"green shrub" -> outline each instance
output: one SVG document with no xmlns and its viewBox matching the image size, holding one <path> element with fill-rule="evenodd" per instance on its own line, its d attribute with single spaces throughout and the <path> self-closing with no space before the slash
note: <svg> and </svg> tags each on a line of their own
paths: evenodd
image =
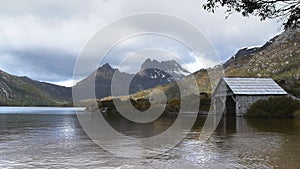
<svg viewBox="0 0 300 169">
<path fill-rule="evenodd" d="M 276 118 L 290 118 L 294 116 L 294 112 L 299 109 L 300 109 L 300 103 L 297 101 L 289 97 L 272 97 L 267 100 L 260 100 L 251 105 L 249 109 L 247 111 L 246 116 L 251 117 L 257 117 Z"/>
</svg>

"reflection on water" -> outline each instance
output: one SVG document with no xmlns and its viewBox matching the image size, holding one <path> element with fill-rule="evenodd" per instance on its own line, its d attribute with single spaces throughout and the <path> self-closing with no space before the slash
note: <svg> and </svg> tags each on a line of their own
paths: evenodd
<svg viewBox="0 0 300 169">
<path fill-rule="evenodd" d="M 192 130 L 184 140 L 173 149 L 156 157 L 137 159 L 117 157 L 103 150 L 91 141 L 82 129 L 72 109 L 42 109 L 38 110 L 32 107 L 33 111 L 18 109 L 12 110 L 6 114 L 4 109 L 0 109 L 0 168 L 7 168 L 11 167 L 16 168 L 83 168 L 275 168 L 299 168 L 300 164 L 300 120 L 253 119 L 235 118 L 223 118 L 217 129 L 209 140 L 203 141 L 199 140 L 199 134 L 205 121 L 205 117 L 199 117 Z M 165 117 L 154 123 L 145 127 L 137 127 L 133 124 L 119 118 L 107 118 L 114 127 L 119 131 L 128 135 L 151 135 L 155 132 L 164 129 L 172 123 L 175 117 Z M 130 144 L 127 140 L 114 140 L 114 142 L 120 142 Z"/>
</svg>

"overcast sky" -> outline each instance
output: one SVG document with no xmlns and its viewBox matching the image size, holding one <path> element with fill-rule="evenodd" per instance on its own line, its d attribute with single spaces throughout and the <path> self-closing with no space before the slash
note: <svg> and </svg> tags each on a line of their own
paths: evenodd
<svg viewBox="0 0 300 169">
<path fill-rule="evenodd" d="M 166 0 L 162 1 L 158 0 L 87 0 L 23 0 L 22 2 L 18 0 L 10 0 L 8 1 L 0 0 L 0 69 L 14 75 L 27 76 L 33 79 L 43 81 L 69 86 L 71 85 L 74 66 L 77 58 L 81 50 L 89 39 L 99 30 L 106 25 L 122 17 L 134 14 L 149 12 L 159 12 L 173 15 L 184 19 L 196 26 L 207 38 L 215 48 L 222 62 L 233 55 L 241 48 L 247 46 L 255 46 L 264 44 L 268 40 L 281 32 L 281 23 L 276 20 L 267 20 L 262 22 L 256 17 L 243 18 L 238 14 L 231 15 L 228 19 L 225 19 L 224 9 L 219 10 L 214 14 L 208 13 L 202 9 L 203 1 L 199 0 L 182 1 Z M 170 51 L 184 58 L 194 57 L 189 50 L 187 50 L 179 44 L 170 40 L 155 36 L 147 36 L 126 41 L 117 48 L 106 58 L 105 62 L 109 62 L 113 66 L 117 66 L 125 55 L 138 49 L 149 48 L 159 48 Z M 186 65 L 193 71 L 198 70 L 204 66 L 192 59 L 186 59 Z M 124 71 L 135 72 L 135 68 L 131 70 L 131 65 L 125 65 Z M 132 25 L 132 30 L 138 25 Z M 121 30 L 126 28 L 119 27 Z"/>
</svg>

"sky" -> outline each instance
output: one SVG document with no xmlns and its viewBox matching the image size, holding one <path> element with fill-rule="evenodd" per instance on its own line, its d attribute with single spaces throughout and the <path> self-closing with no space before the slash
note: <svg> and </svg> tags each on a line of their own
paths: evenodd
<svg viewBox="0 0 300 169">
<path fill-rule="evenodd" d="M 99 65 L 109 62 L 113 67 L 117 67 L 127 72 L 133 73 L 137 71 L 140 65 L 133 60 L 125 62 L 127 64 L 120 65 L 127 56 L 135 56 L 135 54 L 147 49 L 160 49 L 161 54 L 170 52 L 183 61 L 184 67 L 188 67 L 191 72 L 196 71 L 204 67 L 211 66 L 225 61 L 236 53 L 238 49 L 248 46 L 257 46 L 262 45 L 267 41 L 276 35 L 282 32 L 281 21 L 276 19 L 263 21 L 256 17 L 251 17 L 245 18 L 238 14 L 233 14 L 227 19 L 223 9 L 219 9 L 213 14 L 203 10 L 202 6 L 205 1 L 201 0 L 180 1 L 168 0 L 161 1 L 159 0 L 89 0 L 45 0 L 41 1 L 35 0 L 24 0 L 21 5 L 19 0 L 12 0 L 8 1 L 0 0 L 0 69 L 11 74 L 19 76 L 27 76 L 35 80 L 43 81 L 66 86 L 71 86 L 73 82 L 72 78 L 76 61 L 84 47 L 97 32 L 111 23 L 127 16 L 143 13 L 162 13 L 178 17 L 194 25 L 206 38 L 211 44 L 218 55 L 219 60 L 209 60 L 205 66 L 197 58 L 196 54 L 181 43 L 176 40 L 156 35 L 145 35 L 126 39 L 112 48 L 105 58 Z M 141 30 L 144 25 L 133 24 L 118 27 L 118 31 L 129 30 Z M 160 59 L 159 53 L 158 55 L 148 57 Z M 110 35 L 103 41 L 109 41 Z M 176 31 L 176 27 L 170 31 Z M 139 63 L 143 61 L 140 59 Z"/>
</svg>

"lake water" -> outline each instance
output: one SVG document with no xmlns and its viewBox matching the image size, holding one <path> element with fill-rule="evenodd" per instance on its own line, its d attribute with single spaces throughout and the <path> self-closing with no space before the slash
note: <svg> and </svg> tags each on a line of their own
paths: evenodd
<svg viewBox="0 0 300 169">
<path fill-rule="evenodd" d="M 217 129 L 209 139 L 203 142 L 198 139 L 202 127 L 205 120 L 205 116 L 199 117 L 196 122 L 194 127 L 185 139 L 170 151 L 153 157 L 135 158 L 118 157 L 104 150 L 94 143 L 86 134 L 78 121 L 75 109 L 71 108 L 8 108 L 2 107 L 0 110 L 0 168 L 116 168 L 120 169 L 125 168 L 188 168 L 286 168 L 293 169 L 300 168 L 300 120 L 292 119 L 281 120 L 269 119 L 224 118 Z M 154 135 L 156 130 L 151 130 L 152 127 L 163 129 L 171 125 L 174 117 L 159 118 L 159 122 L 152 125 L 148 125 L 146 131 L 144 127 L 135 127 L 127 121 L 119 118 L 106 118 L 119 131 L 126 134 L 138 136 L 141 133 L 148 135 Z M 116 140 L 122 142 L 126 142 L 126 140 Z"/>
</svg>

